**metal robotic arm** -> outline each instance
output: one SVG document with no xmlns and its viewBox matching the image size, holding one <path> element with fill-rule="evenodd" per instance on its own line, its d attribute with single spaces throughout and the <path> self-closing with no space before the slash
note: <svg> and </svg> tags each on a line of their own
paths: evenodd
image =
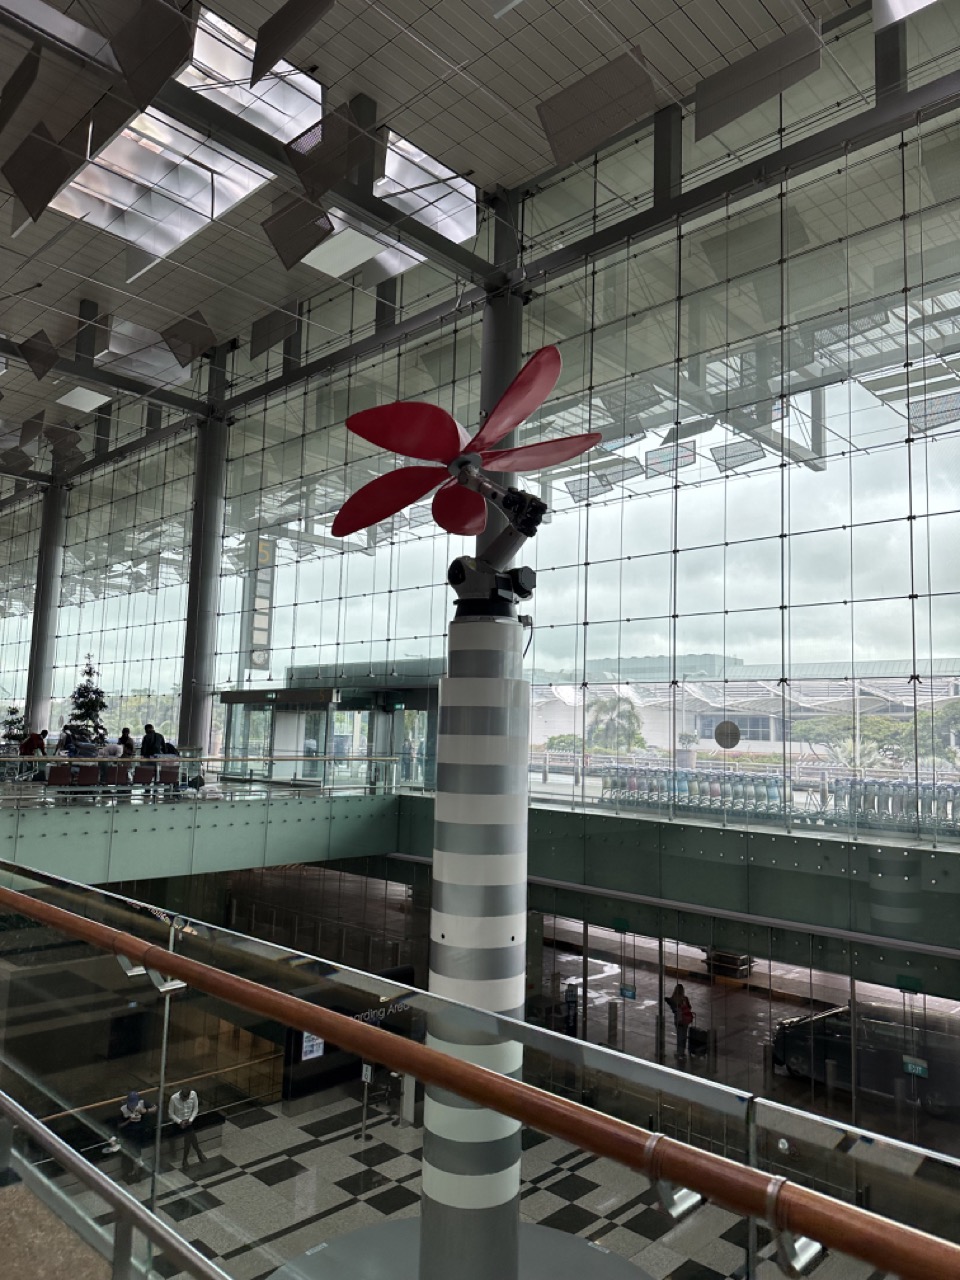
<svg viewBox="0 0 960 1280">
<path fill-rule="evenodd" d="M 448 572 L 448 581 L 455 591 L 459 600 L 499 600 L 512 604 L 531 598 L 536 584 L 536 572 L 528 567 L 509 567 L 528 538 L 534 536 L 548 509 L 541 499 L 522 490 L 501 486 L 482 473 L 480 456 L 465 455 L 450 467 L 459 483 L 479 494 L 506 517 L 507 525 L 479 557 L 460 557 L 452 563 Z"/>
</svg>

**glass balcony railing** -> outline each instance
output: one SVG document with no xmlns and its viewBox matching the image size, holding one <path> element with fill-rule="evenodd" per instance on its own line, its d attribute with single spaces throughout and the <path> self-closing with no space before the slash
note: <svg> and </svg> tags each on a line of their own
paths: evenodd
<svg viewBox="0 0 960 1280">
<path fill-rule="evenodd" d="M 785 830 L 802 834 L 937 845 L 960 842 L 960 771 L 923 774 L 901 768 L 876 766 L 859 771 L 825 763 L 713 762 L 682 769 L 663 756 L 531 751 L 529 764 L 530 798 L 536 804 L 671 821 L 686 820 L 750 830 Z M 390 755 L 193 755 L 177 758 L 113 760 L 55 757 L 24 760 L 14 755 L 0 756 L 0 808 L 39 808 L 81 801 L 102 805 L 270 798 L 279 788 L 285 796 L 433 794 L 435 760 Z"/>
<path fill-rule="evenodd" d="M 33 807 L 83 800 L 100 803 L 207 800 L 234 797 L 262 798 L 273 784 L 303 794 L 392 794 L 396 788 L 399 760 L 394 756 L 353 755 L 319 756 L 279 755 L 269 756 L 185 754 L 181 756 L 163 756 L 158 758 L 44 757 L 22 758 L 16 755 L 0 756 L 0 807 Z"/>
<path fill-rule="evenodd" d="M 68 881 L 6 869 L 0 884 L 0 950 L 5 1008 L 0 1087 L 112 1178 L 127 1177 L 132 1192 L 235 1280 L 272 1276 L 347 1274 L 372 1239 L 361 1232 L 388 1224 L 399 1264 L 410 1248 L 424 1178 L 423 1085 L 444 1088 L 523 1122 L 519 1186 L 521 1223 L 549 1229 L 586 1274 L 631 1262 L 640 1276 L 694 1275 L 694 1267 L 765 1280 L 777 1262 L 790 1274 L 822 1265 L 825 1247 L 834 1258 L 821 1274 L 960 1277 L 960 1162 L 571 1037 L 452 1003 L 414 988 L 405 968 L 371 975 Z M 428 1048 L 439 1021 L 475 1045 L 511 1046 L 522 1080 L 493 1075 Z M 199 1113 L 189 1142 L 171 1112 L 171 1099 L 182 1090 L 197 1092 Z M 148 1109 L 136 1138 L 120 1126 L 122 1104 L 135 1089 Z M 86 1194 L 55 1175 L 65 1197 Z"/>
<path fill-rule="evenodd" d="M 226 1273 L 180 1235 L 165 1219 L 151 1212 L 130 1192 L 122 1188 L 6 1094 L 0 1092 L 0 1214 L 2 1218 L 4 1274 L 22 1280 L 56 1275 L 107 1276 L 106 1262 L 113 1280 L 176 1274 L 198 1280 L 228 1280 Z"/>
</svg>

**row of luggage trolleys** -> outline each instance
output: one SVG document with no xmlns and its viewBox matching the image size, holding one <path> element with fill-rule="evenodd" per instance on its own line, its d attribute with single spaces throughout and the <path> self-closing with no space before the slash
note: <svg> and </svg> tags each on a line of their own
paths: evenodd
<svg viewBox="0 0 960 1280">
<path fill-rule="evenodd" d="M 701 813 L 721 811 L 729 815 L 760 816 L 790 816 L 797 821 L 910 832 L 930 830 L 960 834 L 960 785 L 947 783 L 918 783 L 883 779 L 823 778 L 795 791 L 791 777 L 779 774 L 756 774 L 648 768 L 611 769 L 602 779 L 601 802 L 622 807 L 660 808 L 664 806 Z"/>
</svg>

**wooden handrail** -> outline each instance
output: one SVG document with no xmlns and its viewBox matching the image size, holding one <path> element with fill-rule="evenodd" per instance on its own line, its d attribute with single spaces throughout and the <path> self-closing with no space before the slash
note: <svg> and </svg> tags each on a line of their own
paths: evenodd
<svg viewBox="0 0 960 1280">
<path fill-rule="evenodd" d="M 833 1199 L 790 1182 L 643 1129 L 359 1021 L 184 956 L 12 890 L 0 887 L 0 905 L 111 953 L 120 955 L 242 1008 L 318 1036 L 361 1057 L 446 1090 L 644 1174 L 692 1190 L 735 1213 L 767 1221 L 779 1229 L 812 1238 L 828 1248 L 851 1255 L 903 1280 L 960 1280 L 960 1246 Z"/>
</svg>

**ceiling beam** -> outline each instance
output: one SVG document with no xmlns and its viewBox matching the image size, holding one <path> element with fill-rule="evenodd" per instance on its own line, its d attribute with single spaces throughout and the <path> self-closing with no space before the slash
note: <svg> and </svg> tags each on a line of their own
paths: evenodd
<svg viewBox="0 0 960 1280">
<path fill-rule="evenodd" d="M 505 282 L 492 264 L 383 200 L 346 181 L 330 192 L 339 207 L 361 219 L 375 231 L 388 232 L 402 244 L 469 283 L 498 286 Z M 209 99 L 171 78 L 154 100 L 153 105 L 180 123 L 220 141 L 236 153 L 299 187 L 297 176 L 288 159 L 283 145 L 270 135 Z M 43 0 L 0 0 L 0 25 L 97 72 L 119 79 L 122 73 L 108 40 L 57 11 Z"/>
<path fill-rule="evenodd" d="M 0 477 L 20 481 L 33 485 L 48 485 L 52 483 L 54 478 L 52 475 L 31 470 L 19 472 L 4 468 L 0 465 Z"/>
<path fill-rule="evenodd" d="M 63 476 L 63 482 L 69 483 L 86 474 L 112 464 L 120 462 L 155 445 L 162 444 L 187 430 L 194 428 L 200 418 L 206 416 L 206 408 L 201 408 L 200 413 L 192 413 L 187 416 L 165 426 L 146 431 L 140 436 L 131 439 L 101 455 L 90 458 Z"/>
<path fill-rule="evenodd" d="M 48 476 L 29 482 L 29 487 L 18 492 L 12 493 L 0 500 L 0 513 L 17 507 L 28 502 L 39 500 L 42 494 L 42 486 L 47 486 L 53 482 L 53 478 Z M 20 480 L 24 477 L 16 477 Z"/>
<path fill-rule="evenodd" d="M 401 243 L 457 277 L 483 286 L 498 287 L 507 278 L 486 260 L 416 220 L 407 212 L 396 209 L 386 201 L 352 183 L 342 181 L 330 191 L 330 203 L 357 217 L 373 230 L 391 234 Z M 301 189 L 299 179 L 288 158 L 283 144 L 267 133 L 212 101 L 209 97 L 171 79 L 156 97 L 154 105 L 173 119 L 224 144 L 237 154 Z"/>
<path fill-rule="evenodd" d="M 0 25 L 18 33 L 32 43 L 36 43 L 74 62 L 111 77 L 120 77 L 121 69 L 107 38 L 75 21 L 42 0 L 0 0 Z"/>
<path fill-rule="evenodd" d="M 116 393 L 144 399 L 187 413 L 203 413 L 206 407 L 200 399 L 161 388 L 112 370 L 110 365 L 91 365 L 60 357 L 51 371 L 70 378 L 81 384 L 91 384 L 108 389 Z M 24 363 L 18 347 L 12 340 L 0 337 L 0 355 L 20 363 Z M 69 411 L 64 410 L 65 416 L 69 416 Z"/>
<path fill-rule="evenodd" d="M 579 264 L 615 251 L 629 240 L 643 241 L 688 219 L 724 207 L 728 201 L 741 199 L 815 168 L 898 133 L 915 129 L 919 118 L 930 119 L 956 108 L 960 97 L 960 72 L 952 72 L 910 91 L 885 97 L 878 105 L 718 177 L 581 238 L 526 264 L 524 275 L 530 281 L 571 270 Z"/>
</svg>

